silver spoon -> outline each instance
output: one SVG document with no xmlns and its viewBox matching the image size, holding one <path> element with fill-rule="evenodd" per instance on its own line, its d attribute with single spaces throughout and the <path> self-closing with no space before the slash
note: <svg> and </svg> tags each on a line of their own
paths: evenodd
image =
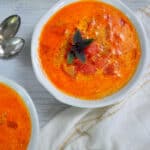
<svg viewBox="0 0 150 150">
<path fill-rule="evenodd" d="M 0 58 L 7 58 L 11 56 L 13 56 L 20 52 L 23 48 L 25 44 L 25 42 L 22 38 L 16 37 L 14 37 L 7 40 L 4 40 L 2 44 L 0 46 Z"/>
<path fill-rule="evenodd" d="M 0 42 L 1 44 L 4 39 L 6 39 L 4 40 L 11 38 L 15 36 L 20 26 L 21 22 L 21 20 L 19 16 L 17 15 L 14 15 L 10 16 L 3 21 L 0 25 Z"/>
<path fill-rule="evenodd" d="M 14 37 L 16 34 L 19 28 L 21 23 L 21 19 L 20 16 L 16 15 L 11 15 L 13 16 L 10 16 L 3 21 L 0 25 L 0 58 L 7 58 L 11 56 L 13 56 L 18 53 L 22 50 L 25 44 L 25 42 L 22 38 L 16 37 Z"/>
</svg>

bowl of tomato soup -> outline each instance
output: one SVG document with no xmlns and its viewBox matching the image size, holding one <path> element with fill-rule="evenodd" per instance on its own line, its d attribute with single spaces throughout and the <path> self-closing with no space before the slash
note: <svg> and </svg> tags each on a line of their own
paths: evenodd
<svg viewBox="0 0 150 150">
<path fill-rule="evenodd" d="M 65 1 L 61 0 L 53 6 L 39 22 L 34 32 L 31 45 L 32 53 L 31 51 L 33 67 L 36 75 L 41 84 L 57 99 L 67 104 L 79 107 L 88 107 L 90 108 L 101 107 L 121 101 L 133 88 L 138 82 L 143 72 L 146 61 L 147 45 L 145 33 L 143 26 L 138 19 L 134 16 L 133 12 L 120 1 L 112 0 L 105 1 L 95 0 L 84 0 L 80 1 L 74 0 L 67 0 Z"/>
<path fill-rule="evenodd" d="M 0 149 L 3 150 L 37 150 L 38 139 L 39 133 L 39 123 L 36 110 L 34 105 L 31 99 L 25 90 L 17 84 L 3 77 L 0 77 L 0 132 Z"/>
</svg>

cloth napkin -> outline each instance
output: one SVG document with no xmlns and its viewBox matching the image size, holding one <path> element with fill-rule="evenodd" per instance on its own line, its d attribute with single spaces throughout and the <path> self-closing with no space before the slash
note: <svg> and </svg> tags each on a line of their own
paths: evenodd
<svg viewBox="0 0 150 150">
<path fill-rule="evenodd" d="M 144 75 L 139 84 L 122 102 L 115 105 L 109 106 L 103 108 L 91 109 L 83 109 L 71 107 L 63 111 L 58 114 L 41 130 L 40 137 L 39 146 L 39 150 L 146 150 L 150 149 L 150 72 L 150 66 L 147 66 L 147 70 Z M 145 27 L 146 31 L 150 36 L 150 17 L 150 6 L 136 11 L 137 16 L 142 20 Z"/>
</svg>

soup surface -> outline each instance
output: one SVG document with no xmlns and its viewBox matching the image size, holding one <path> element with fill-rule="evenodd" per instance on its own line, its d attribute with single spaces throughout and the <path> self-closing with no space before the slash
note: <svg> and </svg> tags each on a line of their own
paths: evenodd
<svg viewBox="0 0 150 150">
<path fill-rule="evenodd" d="M 99 99 L 112 94 L 116 92 L 126 85 L 131 78 L 135 72 L 140 59 L 141 53 L 140 43 L 138 37 L 137 33 L 135 28 L 128 18 L 118 9 L 108 4 L 102 2 L 94 1 L 79 1 L 66 6 L 62 8 L 52 16 L 49 20 L 45 25 L 42 30 L 39 41 L 39 56 L 42 68 L 46 75 L 53 84 L 60 90 L 69 95 L 85 100 L 94 100 Z M 92 39 L 88 45 L 82 51 L 78 51 L 80 56 L 75 52 L 75 49 L 73 54 L 72 52 L 71 62 L 68 63 L 68 53 L 71 52 L 74 47 L 77 48 L 80 46 L 79 43 L 74 43 L 73 39 L 76 33 L 80 33 L 83 39 Z M 83 62 L 81 57 L 84 55 L 84 62 Z"/>
<path fill-rule="evenodd" d="M 2 83 L 0 83 L 0 150 L 27 150 L 27 147 L 30 139 L 31 133 L 31 122 L 30 118 L 29 113 L 21 97 L 12 89 L 6 85 Z"/>
</svg>

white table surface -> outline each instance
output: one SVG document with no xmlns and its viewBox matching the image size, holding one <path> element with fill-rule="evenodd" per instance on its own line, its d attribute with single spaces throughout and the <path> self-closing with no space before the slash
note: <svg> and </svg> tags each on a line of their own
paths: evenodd
<svg viewBox="0 0 150 150">
<path fill-rule="evenodd" d="M 3 76 L 7 77 L 15 81 L 25 88 L 28 92 L 32 98 L 36 106 L 39 115 L 40 125 L 41 127 L 47 123 L 56 113 L 68 107 L 68 106 L 63 104 L 59 102 L 42 87 L 37 80 L 33 72 L 31 61 L 30 52 L 30 45 L 33 31 L 36 24 L 42 15 L 47 12 L 49 8 L 53 6 L 53 4 L 57 2 L 59 0 L 0 0 L 0 21 L 1 21 L 6 17 L 13 14 L 17 14 L 21 16 L 22 22 L 21 27 L 17 35 L 18 36 L 22 37 L 25 39 L 26 43 L 24 50 L 17 56 L 11 59 L 7 60 L 0 60 L 0 75 Z M 150 4 L 150 0 L 122 0 L 126 4 L 132 9 L 135 10 L 145 7 Z"/>
</svg>

